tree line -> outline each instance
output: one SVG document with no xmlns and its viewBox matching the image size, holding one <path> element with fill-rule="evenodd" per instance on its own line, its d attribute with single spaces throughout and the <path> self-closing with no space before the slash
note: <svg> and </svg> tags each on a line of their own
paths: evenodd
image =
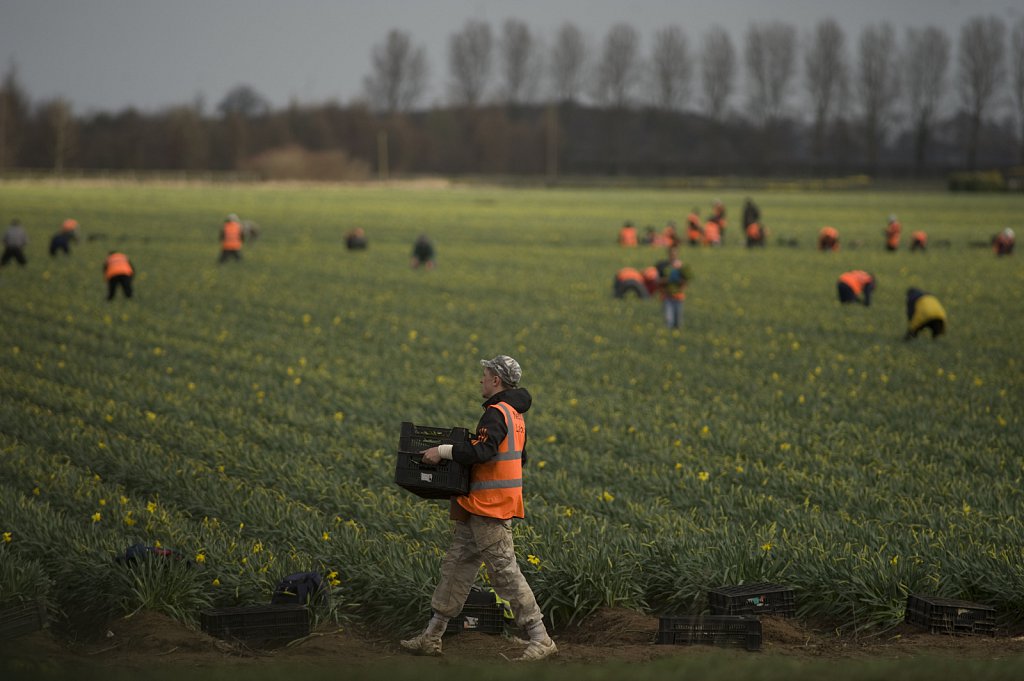
<svg viewBox="0 0 1024 681">
<path fill-rule="evenodd" d="M 520 19 L 506 19 L 497 32 L 486 22 L 470 20 L 449 37 L 445 101 L 424 106 L 432 71 L 424 49 L 410 33 L 393 28 L 374 46 L 361 97 L 350 103 L 292 104 L 276 110 L 248 84 L 234 87 L 209 114 L 200 100 L 145 114 L 134 109 L 76 117 L 66 99 L 32 102 L 13 65 L 5 75 L 0 92 L 0 172 L 14 169 L 91 170 L 250 171 L 268 177 L 354 178 L 400 174 L 640 174 L 936 174 L 956 170 L 1024 164 L 1024 17 L 1010 27 L 997 16 L 978 16 L 961 25 L 955 51 L 952 36 L 934 26 L 908 28 L 900 34 L 886 21 L 867 26 L 852 40 L 835 20 L 825 19 L 804 35 L 785 22 L 752 23 L 745 31 L 741 51 L 725 28 L 715 25 L 693 42 L 681 26 L 662 26 L 645 48 L 638 32 L 626 22 L 614 25 L 596 42 L 571 23 L 562 24 L 549 43 Z"/>
</svg>

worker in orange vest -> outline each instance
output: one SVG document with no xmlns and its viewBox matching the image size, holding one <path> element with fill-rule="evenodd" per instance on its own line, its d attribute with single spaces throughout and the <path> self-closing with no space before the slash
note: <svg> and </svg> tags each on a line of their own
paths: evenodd
<svg viewBox="0 0 1024 681">
<path fill-rule="evenodd" d="M 919 230 L 911 233 L 911 238 L 910 251 L 913 252 L 918 250 L 925 251 L 927 244 L 927 234 L 923 231 Z"/>
<path fill-rule="evenodd" d="M 134 274 L 134 268 L 126 255 L 119 251 L 110 251 L 104 262 L 103 267 L 104 276 L 108 286 L 107 301 L 113 300 L 117 287 L 120 286 L 126 298 L 131 298 L 133 294 L 132 281 Z"/>
<path fill-rule="evenodd" d="M 687 218 L 687 236 L 690 246 L 696 246 L 701 245 L 704 237 L 700 219 L 696 206 L 690 213 Z"/>
<path fill-rule="evenodd" d="M 884 232 L 886 242 L 885 246 L 887 251 L 896 251 L 899 247 L 901 231 L 901 225 L 895 214 L 890 214 L 888 218 L 888 224 Z"/>
<path fill-rule="evenodd" d="M 722 241 L 721 225 L 714 220 L 708 220 L 703 227 L 703 243 L 707 246 L 717 247 L 721 245 Z"/>
<path fill-rule="evenodd" d="M 633 292 L 638 298 L 644 298 L 648 297 L 649 293 L 647 282 L 643 273 L 637 269 L 632 267 L 623 267 L 616 274 L 613 283 L 613 294 L 615 298 L 624 298 L 629 292 Z"/>
<path fill-rule="evenodd" d="M 557 647 L 548 634 L 536 599 L 518 566 L 511 528 L 512 518 L 524 518 L 523 466 L 526 462 L 527 434 L 523 415 L 532 405 L 532 397 L 526 389 L 519 387 L 523 369 L 516 360 L 506 355 L 498 355 L 492 359 L 482 360 L 481 391 L 484 412 L 478 423 L 475 436 L 471 441 L 430 447 L 421 452 L 423 464 L 434 465 L 443 460 L 452 460 L 470 467 L 469 494 L 451 498 L 450 515 L 455 522 L 451 544 L 441 564 L 441 575 L 431 600 L 432 616 L 424 631 L 414 638 L 401 641 L 402 648 L 421 655 L 440 655 L 443 635 L 450 619 L 459 615 L 475 581 L 481 562 L 486 566 L 490 581 L 497 594 L 510 603 L 518 625 L 530 639 L 520 661 L 539 660 L 557 653 Z"/>
<path fill-rule="evenodd" d="M 825 226 L 819 231 L 818 244 L 818 250 L 823 251 L 839 251 L 839 235 L 838 230 L 830 226 Z"/>
<path fill-rule="evenodd" d="M 759 247 L 764 247 L 765 243 L 765 229 L 759 222 L 751 222 L 746 228 L 747 243 L 746 244 L 748 248 Z"/>
<path fill-rule="evenodd" d="M 844 304 L 853 303 L 861 303 L 866 306 L 870 306 L 870 299 L 876 285 L 875 277 L 866 271 L 858 270 L 844 272 L 838 279 L 837 286 L 839 301 Z"/>
<path fill-rule="evenodd" d="M 635 226 L 627 220 L 620 229 L 618 239 L 618 244 L 622 247 L 636 247 L 638 244 L 638 235 Z"/>
<path fill-rule="evenodd" d="M 719 244 L 724 244 L 724 240 L 726 228 L 726 208 L 721 200 L 716 199 L 713 203 L 712 215 L 710 220 L 718 224 Z"/>
<path fill-rule="evenodd" d="M 222 248 L 218 263 L 223 263 L 229 259 L 240 260 L 242 247 L 244 238 L 242 225 L 237 215 L 232 213 L 227 216 L 222 227 L 220 234 L 220 239 Z"/>
</svg>

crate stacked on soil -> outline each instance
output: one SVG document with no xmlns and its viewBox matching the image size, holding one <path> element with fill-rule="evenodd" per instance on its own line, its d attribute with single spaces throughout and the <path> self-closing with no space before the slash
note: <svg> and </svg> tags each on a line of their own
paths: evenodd
<svg viewBox="0 0 1024 681">
<path fill-rule="evenodd" d="M 247 643 L 267 641 L 283 641 L 294 640 L 310 634 L 310 616 L 307 607 L 303 605 L 290 604 L 229 607 L 201 612 L 201 627 L 204 632 L 221 639 L 242 641 Z"/>
<path fill-rule="evenodd" d="M 910 594 L 907 599 L 905 622 L 925 627 L 932 633 L 961 634 L 981 634 L 994 635 L 996 631 L 996 609 L 991 606 L 965 601 Z"/>
<path fill-rule="evenodd" d="M 490 590 L 474 587 L 458 616 L 450 620 L 445 631 L 446 635 L 470 632 L 492 634 L 505 634 L 506 619 L 504 606 L 496 600 L 494 592 Z"/>
<path fill-rule="evenodd" d="M 424 464 L 419 451 L 442 444 L 453 444 L 469 440 L 469 432 L 464 427 L 442 428 L 415 425 L 409 422 L 402 422 L 398 449 L 395 474 L 395 483 L 422 498 L 431 499 L 447 498 L 468 493 L 470 467 L 451 460 L 443 460 L 435 465 Z"/>
<path fill-rule="evenodd" d="M 704 645 L 742 647 L 750 651 L 756 651 L 761 648 L 762 638 L 762 627 L 759 618 L 749 616 L 703 615 L 697 616 L 660 616 L 656 643 L 676 645 Z"/>
<path fill-rule="evenodd" d="M 782 585 L 767 583 L 755 583 L 755 584 L 719 587 L 708 591 L 709 606 L 712 615 L 745 615 L 794 617 L 796 610 L 794 590 Z"/>
<path fill-rule="evenodd" d="M 0 606 L 0 640 L 9 640 L 41 629 L 47 624 L 45 604 L 40 600 L 9 603 Z"/>
</svg>

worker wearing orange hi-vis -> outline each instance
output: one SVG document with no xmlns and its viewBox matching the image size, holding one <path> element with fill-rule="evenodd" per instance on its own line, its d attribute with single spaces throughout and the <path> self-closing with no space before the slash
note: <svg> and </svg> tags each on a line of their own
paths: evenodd
<svg viewBox="0 0 1024 681">
<path fill-rule="evenodd" d="M 839 233 L 836 228 L 829 226 L 825 226 L 819 231 L 818 242 L 818 250 L 823 251 L 839 251 Z"/>
<path fill-rule="evenodd" d="M 998 256 L 1011 255 L 1014 249 L 1015 243 L 1015 234 L 1012 228 L 1007 227 L 993 237 L 992 242 L 993 251 Z"/>
<path fill-rule="evenodd" d="M 421 451 L 423 464 L 434 465 L 446 458 L 470 466 L 469 494 L 451 498 L 450 514 L 455 523 L 451 543 L 441 563 L 441 575 L 431 600 L 432 616 L 425 629 L 418 636 L 400 642 L 403 648 L 416 654 L 436 656 L 442 654 L 442 637 L 450 619 L 459 615 L 471 590 L 482 562 L 498 596 L 509 601 L 518 625 L 530 640 L 519 661 L 539 660 L 557 653 L 557 647 L 548 635 L 536 598 L 518 566 L 511 528 L 513 518 L 524 518 L 523 485 L 523 467 L 526 462 L 527 433 L 523 414 L 532 406 L 532 395 L 519 385 L 523 371 L 516 360 L 506 355 L 498 355 L 492 359 L 482 360 L 481 391 L 484 412 L 478 423 L 475 436 L 471 441 L 436 446 Z"/>
<path fill-rule="evenodd" d="M 698 246 L 702 244 L 704 236 L 703 230 L 697 208 L 694 208 L 689 214 L 687 218 L 687 238 L 690 246 Z"/>
<path fill-rule="evenodd" d="M 718 247 L 722 244 L 721 228 L 720 224 L 714 220 L 709 220 L 704 224 L 703 231 L 703 244 L 707 246 Z"/>
<path fill-rule="evenodd" d="M 746 226 L 746 236 L 747 240 L 746 244 L 748 248 L 760 247 L 764 247 L 765 243 L 765 229 L 759 222 L 753 222 Z"/>
<path fill-rule="evenodd" d="M 839 301 L 844 304 L 853 303 L 860 303 L 866 306 L 870 306 L 870 299 L 876 285 L 876 281 L 873 275 L 865 271 L 859 270 L 844 272 L 838 279 L 837 286 Z"/>
<path fill-rule="evenodd" d="M 103 265 L 104 276 L 108 286 L 107 301 L 113 300 L 117 287 L 120 286 L 126 299 L 133 296 L 132 281 L 134 274 L 134 268 L 126 255 L 119 251 L 110 251 Z"/>
<path fill-rule="evenodd" d="M 638 236 L 636 228 L 632 223 L 627 221 L 620 229 L 618 237 L 618 244 L 622 247 L 636 247 L 638 244 Z"/>
<path fill-rule="evenodd" d="M 638 298 L 646 298 L 649 294 L 649 290 L 643 273 L 638 269 L 631 267 L 623 267 L 616 274 L 613 283 L 613 294 L 615 298 L 623 298 L 632 291 Z"/>
<path fill-rule="evenodd" d="M 226 217 L 220 233 L 221 251 L 219 259 L 219 263 L 223 263 L 229 259 L 240 260 L 243 241 L 243 230 L 241 222 L 236 214 L 231 213 Z"/>
<path fill-rule="evenodd" d="M 901 225 L 895 214 L 890 214 L 888 218 L 888 223 L 884 232 L 885 238 L 885 247 L 887 251 L 896 251 L 899 247 L 901 235 Z"/>
<path fill-rule="evenodd" d="M 927 235 L 925 231 L 918 230 L 911 233 L 910 252 L 919 251 L 925 252 L 927 245 Z"/>
</svg>

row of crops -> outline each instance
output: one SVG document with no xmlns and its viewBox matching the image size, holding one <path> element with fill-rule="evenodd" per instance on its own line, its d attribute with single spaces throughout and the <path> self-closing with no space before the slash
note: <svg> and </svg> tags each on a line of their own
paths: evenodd
<svg viewBox="0 0 1024 681">
<path fill-rule="evenodd" d="M 1024 199 L 904 193 L 767 193 L 757 198 L 772 232 L 806 245 L 747 252 L 731 234 L 722 250 L 685 250 L 693 275 L 681 333 L 665 330 L 656 301 L 612 300 L 611 277 L 620 266 L 651 264 L 661 252 L 613 246 L 619 223 L 673 220 L 712 198 L 666 191 L 611 191 L 127 185 L 8 183 L 0 186 L 0 203 L 30 230 L 29 265 L 0 271 L 0 601 L 40 596 L 82 628 L 111 614 L 152 607 L 193 623 L 202 607 L 267 602 L 276 582 L 286 573 L 317 569 L 334 584 L 331 616 L 403 632 L 422 625 L 449 529 L 445 506 L 419 499 L 392 485 L 399 422 L 471 426 L 477 417 L 477 359 L 504 352 L 519 358 L 536 406 L 528 415 L 527 519 L 514 528 L 522 567 L 556 629 L 605 605 L 659 612 L 700 612 L 707 587 L 772 580 L 798 589 L 799 615 L 847 629 L 899 622 L 907 593 L 928 593 L 995 604 L 1007 620 L 1024 615 L 1024 502 L 1019 293 L 1024 267 L 971 245 L 1019 215 Z M 949 337 L 903 344 L 903 290 L 913 284 L 937 293 L 950 315 Z M 259 222 L 264 232 L 236 264 L 216 265 L 218 223 L 228 211 Z M 922 228 L 952 246 L 921 254 L 882 251 L 883 216 L 896 211 L 907 229 Z M 124 249 L 137 267 L 136 299 L 106 302 L 99 264 L 113 247 Z M 874 272 L 880 284 L 872 307 L 841 308 L 834 299 L 837 274 L 854 267 Z M 67 259 L 45 256 L 45 236 L 67 215 L 82 223 L 83 238 Z M 188 561 L 155 561 L 130 571 L 113 560 L 136 542 L 172 548 Z M 827 254 L 813 251 L 813 236 L 826 221 L 865 246 Z M 421 232 L 437 244 L 438 268 L 428 273 L 407 268 L 411 244 Z M 346 253 L 342 234 L 356 225 L 368 231 L 370 250 Z M 737 214 L 743 194 L 720 195 Z"/>
</svg>

